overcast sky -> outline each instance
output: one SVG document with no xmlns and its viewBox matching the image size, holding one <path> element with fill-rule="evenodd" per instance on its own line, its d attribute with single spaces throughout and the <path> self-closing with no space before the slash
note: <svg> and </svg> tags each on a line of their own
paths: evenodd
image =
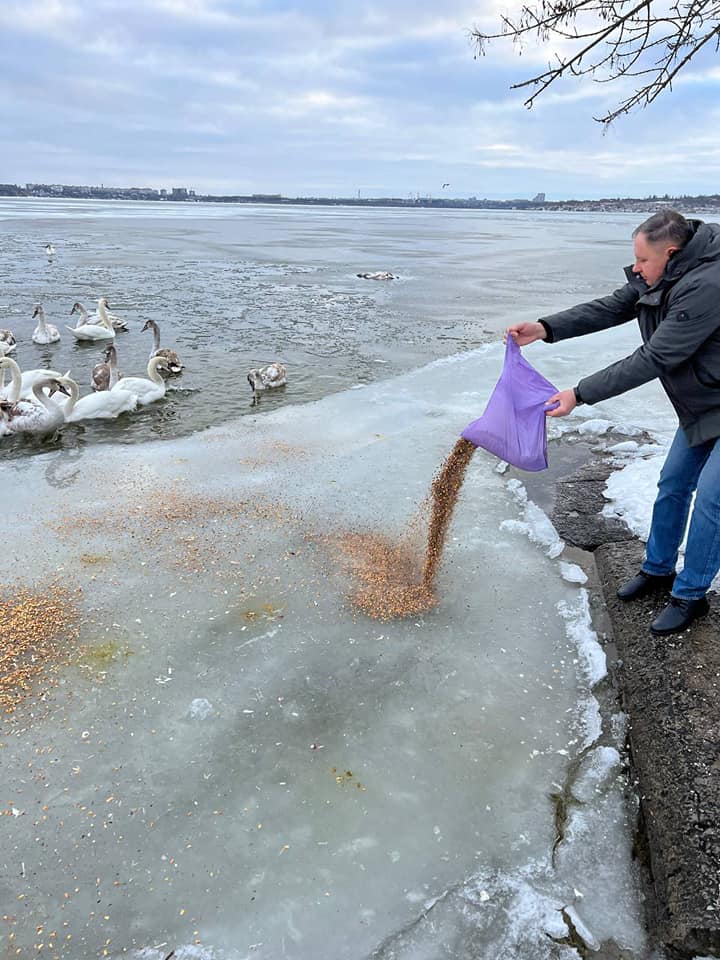
<svg viewBox="0 0 720 960">
<path fill-rule="evenodd" d="M 549 50 L 530 44 L 519 58 L 508 43 L 493 44 L 489 56 L 475 60 L 467 32 L 475 25 L 493 26 L 499 9 L 513 10 L 513 3 L 422 0 L 303 0 L 20 0 L 0 0 L 0 116 L 3 128 L 0 182 L 23 183 L 28 181 L 162 187 L 185 186 L 212 193 L 281 193 L 285 195 L 375 196 L 419 194 L 490 197 L 529 197 L 542 190 L 551 198 L 716 192 L 720 187 L 720 56 L 709 57 L 650 108 L 617 121 L 607 134 L 592 118 L 617 102 L 621 92 L 615 86 L 571 81 L 547 94 L 530 112 L 523 106 L 522 92 L 508 89 L 546 63 Z"/>
</svg>

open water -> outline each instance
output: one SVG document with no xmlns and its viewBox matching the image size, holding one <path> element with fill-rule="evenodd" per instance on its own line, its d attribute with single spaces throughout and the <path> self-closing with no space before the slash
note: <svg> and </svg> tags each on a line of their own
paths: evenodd
<svg viewBox="0 0 720 960">
<path fill-rule="evenodd" d="M 162 402 L 115 421 L 90 421 L 65 428 L 60 443 L 71 446 L 110 440 L 126 443 L 185 435 L 241 415 L 258 415 L 289 403 L 304 403 L 355 385 L 373 382 L 497 339 L 505 326 L 604 290 L 621 279 L 618 268 L 629 255 L 630 216 L 595 217 L 585 214 L 532 214 L 513 212 L 367 209 L 12 199 L 0 199 L 0 326 L 12 329 L 19 342 L 14 356 L 23 368 L 43 367 L 70 372 L 86 393 L 93 365 L 101 360 L 102 346 L 78 342 L 63 327 L 76 324 L 69 311 L 77 299 L 90 310 L 99 296 L 107 296 L 112 311 L 126 319 L 131 330 L 115 337 L 121 373 L 144 377 L 153 335 L 139 332 L 148 317 L 160 324 L 162 345 L 176 348 L 186 368 Z M 288 366 L 288 387 L 263 395 L 260 407 L 252 406 L 247 370 L 279 359 Z M 63 336 L 59 344 L 39 347 L 31 342 L 33 308 L 39 302 Z M 47 441 L 4 439 L 3 456 L 48 449 Z M 386 282 L 359 279 L 356 273 L 388 269 L 400 279 Z M 52 262 L 44 254 L 47 241 L 57 248 Z"/>
</svg>

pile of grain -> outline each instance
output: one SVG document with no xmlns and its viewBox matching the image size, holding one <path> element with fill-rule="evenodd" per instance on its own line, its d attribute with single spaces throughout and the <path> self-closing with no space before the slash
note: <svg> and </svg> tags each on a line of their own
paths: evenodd
<svg viewBox="0 0 720 960">
<path fill-rule="evenodd" d="M 422 580 L 422 564 L 418 558 L 418 553 L 407 543 L 393 543 L 378 534 L 352 533 L 336 540 L 338 551 L 357 584 L 350 597 L 352 604 L 374 619 L 387 620 L 415 615 L 433 607 L 438 602 L 431 585 L 425 585 Z"/>
<path fill-rule="evenodd" d="M 77 612 L 73 597 L 69 592 L 58 587 L 51 587 L 46 593 L 36 594 L 22 588 L 7 597 L 0 597 L 0 711 L 10 715 L 27 695 L 33 684 L 48 667 L 66 661 L 70 643 L 77 638 Z"/>
<path fill-rule="evenodd" d="M 454 510 L 468 465 L 475 450 L 473 444 L 461 438 L 455 445 L 433 481 L 429 500 L 430 516 L 424 559 L 420 557 L 418 548 L 413 542 L 412 530 L 397 544 L 379 535 L 354 533 L 337 540 L 340 553 L 359 585 L 351 595 L 351 602 L 366 614 L 374 618 L 385 620 L 416 615 L 435 606 L 438 601 L 434 587 L 436 575 Z"/>
</svg>

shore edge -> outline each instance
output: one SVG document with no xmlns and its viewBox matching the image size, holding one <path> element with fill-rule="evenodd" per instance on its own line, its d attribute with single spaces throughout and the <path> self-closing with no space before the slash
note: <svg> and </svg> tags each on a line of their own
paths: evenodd
<svg viewBox="0 0 720 960">
<path fill-rule="evenodd" d="M 639 810 L 637 854 L 644 867 L 648 929 L 651 939 L 678 960 L 700 956 L 720 956 L 720 624 L 720 598 L 710 594 L 710 613 L 682 634 L 667 638 L 653 637 L 648 626 L 668 600 L 663 593 L 625 604 L 616 597 L 617 587 L 636 573 L 643 560 L 644 546 L 623 523 L 602 516 L 604 483 L 615 468 L 610 457 L 586 445 L 584 462 L 572 472 L 553 481 L 551 519 L 565 543 L 590 553 L 594 561 L 602 610 L 610 635 L 606 648 L 609 674 L 628 721 L 628 741 L 631 776 L 638 792 Z M 580 459 L 580 449 L 570 459 Z"/>
</svg>

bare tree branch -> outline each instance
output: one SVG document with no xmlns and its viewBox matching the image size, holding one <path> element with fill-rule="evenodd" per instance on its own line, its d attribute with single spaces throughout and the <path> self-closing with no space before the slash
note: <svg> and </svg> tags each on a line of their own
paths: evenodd
<svg viewBox="0 0 720 960">
<path fill-rule="evenodd" d="M 530 37 L 545 43 L 555 39 L 572 42 L 575 48 L 566 54 L 557 54 L 545 70 L 530 78 L 513 85 L 513 89 L 534 88 L 524 104 L 529 108 L 555 82 L 565 76 L 590 76 L 595 82 L 606 83 L 630 77 L 641 78 L 638 88 L 604 116 L 594 118 L 604 125 L 637 107 L 650 105 L 663 91 L 672 89 L 673 80 L 703 48 L 714 41 L 716 50 L 720 49 L 720 0 L 676 0 L 668 7 L 665 0 L 538 0 L 533 4 L 523 4 L 517 17 L 500 16 L 500 32 L 488 33 L 475 29 L 469 33 L 478 55 L 484 55 L 490 41 L 509 38 L 516 44 L 522 44 Z"/>
</svg>

